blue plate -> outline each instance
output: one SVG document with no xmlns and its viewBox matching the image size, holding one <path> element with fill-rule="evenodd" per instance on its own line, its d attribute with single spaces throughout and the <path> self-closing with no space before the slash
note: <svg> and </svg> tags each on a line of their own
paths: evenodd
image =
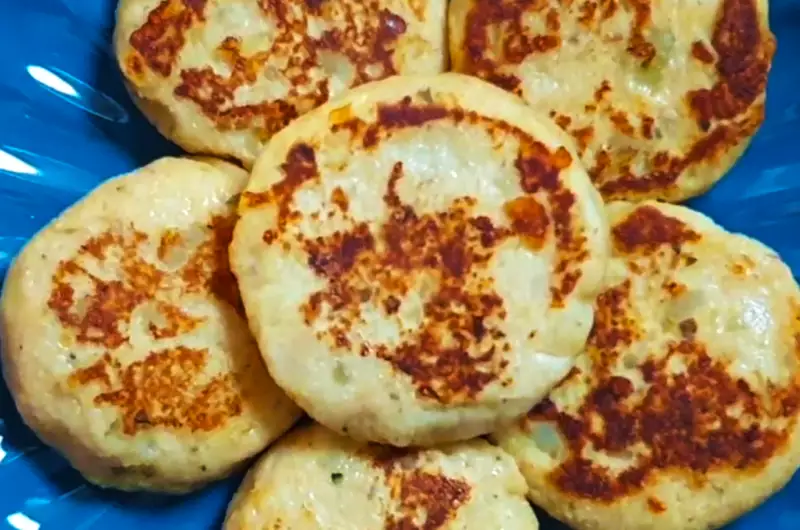
<svg viewBox="0 0 800 530">
<path fill-rule="evenodd" d="M 106 177 L 125 172 L 177 149 L 159 136 L 136 111 L 125 92 L 109 47 L 115 0 L 0 0 L 0 273 L 5 271 L 11 258 L 35 231 Z M 188 497 L 176 498 L 139 494 L 133 495 L 102 491 L 90 486 L 56 454 L 43 446 L 20 421 L 7 390 L 0 386 L 0 530 L 86 530 L 95 528 L 197 530 L 220 528 L 225 507 L 241 477 L 236 477 Z M 772 24 L 780 42 L 769 89 L 767 121 L 743 161 L 710 193 L 692 204 L 730 229 L 755 237 L 774 247 L 800 276 L 800 63 L 800 0 L 773 0 L 771 10 Z M 800 475 L 788 487 L 757 510 L 728 527 L 732 530 L 800 530 Z M 544 530 L 564 528 L 551 521 L 545 521 Z"/>
</svg>

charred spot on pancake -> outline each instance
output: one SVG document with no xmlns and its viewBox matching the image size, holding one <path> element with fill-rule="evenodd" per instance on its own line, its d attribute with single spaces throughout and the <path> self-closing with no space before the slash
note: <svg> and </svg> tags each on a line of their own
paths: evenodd
<svg viewBox="0 0 800 530">
<path fill-rule="evenodd" d="M 657 498 L 653 497 L 648 497 L 647 501 L 647 506 L 650 511 L 655 514 L 661 514 L 665 512 L 667 508 L 665 504 Z"/>
<path fill-rule="evenodd" d="M 595 131 L 593 125 L 580 128 L 569 131 L 577 143 L 578 149 L 582 156 L 586 151 L 589 145 L 594 139 Z"/>
<path fill-rule="evenodd" d="M 158 258 L 162 261 L 168 260 L 170 254 L 175 248 L 180 246 L 182 242 L 182 237 L 179 231 L 174 229 L 168 229 L 162 234 L 157 253 Z"/>
<path fill-rule="evenodd" d="M 277 240 L 278 236 L 277 232 L 274 230 L 267 230 L 263 233 L 262 238 L 262 240 L 268 245 L 270 245 Z"/>
<path fill-rule="evenodd" d="M 505 90 L 517 95 L 521 95 L 521 91 L 520 87 L 523 81 L 518 76 L 511 74 L 491 73 L 484 76 L 485 80 Z"/>
<path fill-rule="evenodd" d="M 113 361 L 109 354 L 104 354 L 100 360 L 88 367 L 76 371 L 70 376 L 71 382 L 81 385 L 87 385 L 96 382 L 100 383 L 105 387 L 110 387 L 111 381 L 107 368 Z"/>
<path fill-rule="evenodd" d="M 385 529 L 390 530 L 435 530 L 443 528 L 454 519 L 459 508 L 469 500 L 470 488 L 466 482 L 449 478 L 440 474 L 435 474 L 422 471 L 417 471 L 401 477 L 391 476 L 389 482 L 392 498 L 398 504 L 396 513 L 389 516 L 385 523 Z"/>
<path fill-rule="evenodd" d="M 615 248 L 621 253 L 629 255 L 639 253 L 647 255 L 654 253 L 662 246 L 679 247 L 684 244 L 698 242 L 701 238 L 700 234 L 694 231 L 679 219 L 665 215 L 658 208 L 651 206 L 643 206 L 637 208 L 622 221 L 614 225 L 613 232 Z"/>
<path fill-rule="evenodd" d="M 584 0 L 577 8 L 577 21 L 588 30 L 594 28 L 598 22 L 607 20 L 615 14 L 619 6 L 617 0 Z"/>
<path fill-rule="evenodd" d="M 210 67 L 184 69 L 180 73 L 180 83 L 174 90 L 176 97 L 193 101 L 221 131 L 255 129 L 265 140 L 287 125 L 290 121 L 327 101 L 330 95 L 328 78 L 313 78 L 311 73 L 323 66 L 323 55 L 336 54 L 347 60 L 354 69 L 351 87 L 397 74 L 393 56 L 397 41 L 407 32 L 407 22 L 397 14 L 383 8 L 378 0 L 336 2 L 335 8 L 323 2 L 308 3 L 305 9 L 295 9 L 285 0 L 269 0 L 259 4 L 267 17 L 276 23 L 277 33 L 268 47 L 249 56 L 243 54 L 240 40 L 228 36 L 219 47 L 230 68 L 230 74 L 224 77 Z M 278 69 L 292 87 L 286 95 L 278 99 L 246 104 L 236 103 L 236 92 L 241 88 L 254 85 L 267 69 Z M 323 19 L 329 26 L 317 37 L 310 30 L 309 9 L 313 16 Z"/>
<path fill-rule="evenodd" d="M 594 102 L 599 104 L 599 103 L 603 102 L 612 91 L 613 90 L 611 84 L 608 80 L 603 80 L 600 86 L 595 90 L 594 95 Z"/>
<path fill-rule="evenodd" d="M 743 261 L 731 263 L 729 267 L 732 273 L 737 276 L 745 276 L 749 274 L 755 264 L 749 263 L 745 260 L 741 260 Z"/>
<path fill-rule="evenodd" d="M 144 66 L 142 57 L 137 52 L 131 52 L 125 60 L 124 69 L 127 77 L 135 81 L 140 81 L 144 78 L 145 74 Z"/>
<path fill-rule="evenodd" d="M 448 119 L 458 122 L 465 119 L 465 113 L 459 109 L 452 109 L 440 104 L 426 102 L 425 91 L 421 91 L 416 96 L 423 103 L 418 103 L 411 96 L 407 96 L 396 102 L 390 103 L 382 103 L 377 106 L 377 118 L 374 123 L 368 124 L 359 118 L 355 117 L 344 118 L 348 113 L 344 111 L 335 111 L 336 116 L 332 130 L 336 132 L 345 130 L 350 132 L 353 139 L 359 141 L 364 148 L 370 149 L 376 146 L 381 141 L 397 131 L 413 127 L 419 127 Z"/>
<path fill-rule="evenodd" d="M 561 146 L 555 153 L 551 153 L 544 144 L 534 141 L 524 141 L 521 146 L 519 155 L 515 164 L 520 174 L 520 184 L 523 190 L 528 193 L 535 193 L 541 190 L 554 191 L 560 186 L 560 175 L 561 171 L 568 168 L 572 163 L 572 158 L 568 151 Z"/>
<path fill-rule="evenodd" d="M 590 27 L 594 22 L 594 21 L 598 6 L 596 2 L 592 1 L 588 1 L 580 4 L 578 9 L 579 11 L 578 22 L 584 25 Z"/>
<path fill-rule="evenodd" d="M 557 11 L 552 9 L 545 11 L 547 4 L 530 0 L 499 0 L 492 2 L 474 2 L 467 15 L 465 22 L 465 53 L 466 59 L 465 70 L 470 73 L 511 91 L 518 91 L 519 79 L 512 75 L 500 73 L 501 68 L 508 64 L 518 65 L 532 54 L 542 54 L 558 49 L 561 45 L 561 24 Z M 534 10 L 544 18 L 545 32 L 538 34 L 531 34 L 524 22 L 525 14 Z"/>
<path fill-rule="evenodd" d="M 705 43 L 701 41 L 695 41 L 692 45 L 691 53 L 693 57 L 702 63 L 707 64 L 713 64 L 715 59 L 713 52 L 709 50 Z"/>
<path fill-rule="evenodd" d="M 655 122 L 654 118 L 646 115 L 641 115 L 641 136 L 648 140 L 652 140 L 655 135 Z"/>
<path fill-rule="evenodd" d="M 149 13 L 146 23 L 132 33 L 129 40 L 130 44 L 141 56 L 150 69 L 164 77 L 169 76 L 172 72 L 178 55 L 185 44 L 187 31 L 194 25 L 204 20 L 204 12 L 207 0 L 163 0 L 158 6 Z M 138 59 L 129 59 L 128 64 L 132 71 L 138 74 L 141 69 L 137 63 Z"/>
<path fill-rule="evenodd" d="M 355 266 L 360 254 L 375 250 L 375 240 L 368 227 L 365 223 L 360 223 L 352 231 L 347 233 L 337 232 L 325 238 L 319 237 L 312 241 L 306 241 L 306 251 L 309 255 L 308 264 L 319 276 L 330 278 L 338 278 L 348 273 Z"/>
<path fill-rule="evenodd" d="M 331 200 L 339 209 L 343 214 L 347 214 L 349 209 L 349 202 L 348 198 L 346 194 L 340 187 L 336 187 L 333 191 L 331 196 Z"/>
<path fill-rule="evenodd" d="M 627 51 L 639 62 L 642 67 L 649 67 L 657 53 L 656 47 L 651 42 L 646 39 L 645 34 L 651 23 L 652 8 L 651 10 L 650 0 L 633 0 L 629 2 L 634 11 L 628 40 Z"/>
<path fill-rule="evenodd" d="M 511 220 L 511 225 L 514 232 L 521 235 L 525 243 L 535 250 L 541 249 L 544 245 L 550 224 L 550 219 L 544 207 L 532 196 L 525 196 L 512 200 L 505 204 L 504 209 L 506 214 Z"/>
<path fill-rule="evenodd" d="M 630 346 L 633 342 L 642 336 L 635 316 L 631 315 L 631 291 L 632 285 L 629 279 L 620 284 L 608 289 L 599 295 L 595 303 L 595 321 L 587 343 L 587 352 L 592 358 L 596 366 L 606 370 L 618 357 L 623 349 Z"/>
<path fill-rule="evenodd" d="M 724 0 L 720 8 L 711 43 L 717 57 L 715 66 L 718 79 L 712 88 L 692 91 L 688 94 L 689 105 L 702 129 L 708 129 L 708 125 L 716 121 L 732 120 L 746 112 L 765 91 L 767 79 L 775 49 L 774 37 L 761 28 L 759 9 L 753 0 Z M 706 49 L 698 58 L 706 59 L 712 54 Z M 693 48 L 693 53 L 697 58 L 699 49 Z"/>
<path fill-rule="evenodd" d="M 662 288 L 669 298 L 673 298 L 674 299 L 679 297 L 686 293 L 687 289 L 687 285 L 671 280 L 665 280 L 662 284 Z M 631 268 L 635 273 L 635 265 Z"/>
<path fill-rule="evenodd" d="M 415 453 L 401 450 L 390 449 L 376 458 L 375 464 L 384 474 L 390 493 L 390 504 L 384 526 L 385 530 L 437 530 L 447 527 L 454 520 L 459 509 L 470 500 L 472 488 L 466 481 L 448 477 L 440 469 L 435 472 L 419 469 L 420 458 Z"/>
<path fill-rule="evenodd" d="M 397 313 L 401 305 L 401 301 L 396 297 L 391 295 L 384 300 L 384 308 L 387 314 L 391 315 Z"/>
<path fill-rule="evenodd" d="M 202 384 L 197 382 L 208 362 L 208 351 L 179 347 L 152 352 L 144 359 L 124 367 L 107 353 L 90 367 L 76 371 L 69 379 L 72 384 L 81 385 L 98 384 L 102 390 L 93 400 L 97 406 L 112 406 L 119 409 L 121 416 L 121 430 L 125 435 L 133 436 L 140 432 L 157 427 L 209 432 L 220 428 L 228 420 L 242 413 L 242 402 L 232 376 L 228 374 L 215 376 Z"/>
<path fill-rule="evenodd" d="M 614 127 L 622 134 L 629 137 L 636 137 L 636 132 L 629 120 L 627 114 L 621 111 L 613 111 L 610 116 L 610 119 Z"/>
<path fill-rule="evenodd" d="M 568 115 L 560 114 L 554 110 L 549 113 L 549 115 L 561 129 L 567 131 L 572 122 L 572 118 Z"/>
<path fill-rule="evenodd" d="M 417 105 L 413 104 L 412 98 L 409 95 L 396 104 L 384 104 L 378 106 L 378 115 L 377 122 L 382 127 L 389 129 L 401 129 L 411 127 L 418 127 L 426 123 L 441 120 L 449 116 L 451 111 L 446 107 L 442 105 Z"/>
<path fill-rule="evenodd" d="M 322 6 L 326 0 L 304 0 L 305 4 L 309 9 L 313 13 L 318 14 L 321 10 Z"/>
<path fill-rule="evenodd" d="M 192 316 L 174 305 L 163 303 L 157 303 L 158 311 L 162 317 L 163 322 L 159 325 L 154 322 L 148 323 L 148 329 L 152 337 L 157 340 L 168 338 L 172 338 L 189 333 L 195 329 L 206 320 L 205 318 Z"/>
<path fill-rule="evenodd" d="M 274 204 L 278 209 L 278 228 L 280 232 L 284 231 L 289 223 L 295 219 L 299 214 L 292 209 L 294 193 L 308 182 L 318 178 L 319 174 L 314 148 L 309 144 L 300 142 L 295 144 L 290 150 L 285 162 L 281 165 L 282 179 L 268 190 L 259 193 L 247 192 L 243 194 L 243 208 L 247 209 L 260 207 L 266 204 Z M 267 243 L 275 238 L 271 235 L 264 234 L 264 239 Z"/>
<path fill-rule="evenodd" d="M 543 53 L 560 47 L 561 41 L 560 36 L 547 34 L 543 35 L 536 35 L 532 37 L 522 34 L 512 33 L 506 39 L 504 43 L 504 54 L 506 59 L 512 63 L 519 64 L 532 53 Z"/>
</svg>

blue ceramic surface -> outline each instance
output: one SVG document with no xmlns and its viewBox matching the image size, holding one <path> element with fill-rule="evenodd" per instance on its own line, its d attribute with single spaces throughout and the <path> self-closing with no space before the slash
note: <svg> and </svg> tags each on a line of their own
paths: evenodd
<svg viewBox="0 0 800 530">
<path fill-rule="evenodd" d="M 147 124 L 128 99 L 109 48 L 115 0 L 0 0 L 0 274 L 27 239 L 60 211 L 104 179 L 132 169 L 162 155 L 178 152 Z M 226 505 L 240 478 L 236 477 L 191 496 L 180 499 L 149 495 L 125 495 L 89 487 L 58 455 L 43 446 L 21 422 L 6 389 L 0 385 L 0 530 L 172 529 L 201 530 L 219 528 Z M 767 121 L 743 161 L 710 193 L 693 204 L 728 228 L 756 237 L 775 248 L 800 276 L 800 70 L 800 0 L 772 0 L 771 15 L 779 46 L 769 89 Z M 730 526 L 730 530 L 800 530 L 800 475 L 788 487 L 757 510 Z M 547 520 L 543 530 L 564 528 Z"/>
</svg>

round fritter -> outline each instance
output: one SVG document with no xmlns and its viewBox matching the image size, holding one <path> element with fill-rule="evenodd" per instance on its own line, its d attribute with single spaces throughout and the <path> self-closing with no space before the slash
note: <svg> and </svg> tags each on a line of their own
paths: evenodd
<svg viewBox="0 0 800 530">
<path fill-rule="evenodd" d="M 771 250 L 746 237 L 728 233 L 707 218 L 682 207 L 645 202 L 637 206 L 625 202 L 609 205 L 614 251 L 607 275 L 607 289 L 597 298 L 594 327 L 585 353 L 565 380 L 515 428 L 495 436 L 502 446 L 515 456 L 530 485 L 530 499 L 577 530 L 698 530 L 719 527 L 757 505 L 789 480 L 800 463 L 798 411 L 800 404 L 800 291 L 789 270 Z"/>
<path fill-rule="evenodd" d="M 286 431 L 301 413 L 269 377 L 245 320 L 235 281 L 229 269 L 227 251 L 235 220 L 235 206 L 248 174 L 231 164 L 168 158 L 154 162 L 136 172 L 107 181 L 37 234 L 15 261 L 6 280 L 1 308 L 3 372 L 24 421 L 46 442 L 64 454 L 89 480 L 106 487 L 182 492 L 226 475 Z"/>
<path fill-rule="evenodd" d="M 700 194 L 721 178 L 741 155 L 764 119 L 765 89 L 776 42 L 768 27 L 767 0 L 714 0 L 707 2 L 580 0 L 567 2 L 523 0 L 452 0 L 450 9 L 451 45 L 454 69 L 478 75 L 522 96 L 538 110 L 547 113 L 575 138 L 581 158 L 604 198 L 632 200 L 655 199 L 678 201 Z"/>
<path fill-rule="evenodd" d="M 208 153 L 237 158 L 250 167 L 266 140 L 298 116 L 357 85 L 398 74 L 431 74 L 443 71 L 447 61 L 446 24 L 446 0 L 137 0 L 121 0 L 117 13 L 116 48 L 119 63 L 136 102 L 163 134 L 191 152 Z"/>
<path fill-rule="evenodd" d="M 521 100 L 481 80 L 455 73 L 428 77 L 399 77 L 365 86 L 299 120 L 272 139 L 257 163 L 240 207 L 241 217 L 231 250 L 233 269 L 239 280 L 250 322 L 274 379 L 321 424 L 359 439 L 400 445 L 426 444 L 472 438 L 520 417 L 569 371 L 592 326 L 592 303 L 602 284 L 602 276 L 609 252 L 605 214 L 599 197 L 558 128 L 536 116 Z"/>
<path fill-rule="evenodd" d="M 410 450 L 358 443 L 316 424 L 300 427 L 278 443 L 253 467 L 229 507 L 224 530 L 259 530 L 263 529 L 322 530 L 484 530 L 490 528 L 509 530 L 537 530 L 538 524 L 535 515 L 525 499 L 525 482 L 511 457 L 483 440 L 477 440 L 425 450 Z"/>
</svg>

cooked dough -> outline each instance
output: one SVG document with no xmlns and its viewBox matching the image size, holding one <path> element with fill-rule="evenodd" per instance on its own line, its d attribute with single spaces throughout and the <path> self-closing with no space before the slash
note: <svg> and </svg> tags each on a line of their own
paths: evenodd
<svg viewBox="0 0 800 530">
<path fill-rule="evenodd" d="M 800 292 L 787 266 L 767 247 L 743 236 L 728 233 L 700 214 L 681 207 L 645 202 L 638 206 L 616 202 L 609 207 L 615 253 L 607 274 L 607 288 L 596 302 L 595 326 L 586 351 L 568 377 L 515 428 L 497 435 L 498 442 L 516 458 L 530 486 L 530 499 L 576 530 L 694 530 L 718 528 L 752 508 L 786 484 L 800 464 L 798 409 L 800 405 Z"/>
<path fill-rule="evenodd" d="M 37 234 L 14 262 L 6 281 L 1 308 L 3 372 L 24 421 L 47 443 L 59 450 L 91 481 L 106 487 L 182 492 L 223 477 L 286 431 L 301 413 L 270 378 L 247 327 L 234 278 L 229 269 L 227 251 L 235 220 L 235 206 L 248 174 L 228 163 L 166 158 L 103 184 Z"/>
<path fill-rule="evenodd" d="M 516 0 L 452 0 L 450 10 L 450 41 L 454 69 L 480 76 L 521 95 L 540 112 L 547 113 L 575 138 L 582 160 L 605 199 L 643 200 L 647 198 L 678 201 L 700 194 L 724 176 L 743 152 L 763 120 L 766 84 L 776 42 L 769 28 L 767 0 L 713 0 L 705 2 L 646 0 L 578 0 L 573 2 Z"/>
<path fill-rule="evenodd" d="M 340 436 L 318 425 L 300 427 L 273 447 L 250 472 L 230 505 L 224 530 L 290 529 L 295 530 L 382 530 L 386 529 L 421 530 L 537 530 L 538 524 L 535 515 L 525 499 L 525 482 L 511 457 L 481 439 L 429 450 L 407 450 L 361 444 Z"/>
<path fill-rule="evenodd" d="M 266 141 L 294 118 L 357 85 L 396 74 L 431 74 L 443 71 L 447 61 L 445 29 L 447 0 L 120 0 L 115 38 L 117 58 L 136 102 L 161 132 L 188 151 L 237 158 L 249 167 Z"/>
<path fill-rule="evenodd" d="M 300 119 L 273 138 L 256 165 L 240 207 L 241 217 L 231 250 L 232 267 L 239 280 L 250 322 L 274 379 L 319 423 L 359 439 L 403 446 L 453 441 L 487 433 L 523 414 L 567 373 L 590 331 L 594 296 L 599 292 L 609 249 L 603 207 L 584 170 L 563 143 L 569 139 L 547 120 L 541 120 L 519 99 L 479 79 L 455 74 L 426 77 L 399 77 L 369 85 Z"/>
</svg>

